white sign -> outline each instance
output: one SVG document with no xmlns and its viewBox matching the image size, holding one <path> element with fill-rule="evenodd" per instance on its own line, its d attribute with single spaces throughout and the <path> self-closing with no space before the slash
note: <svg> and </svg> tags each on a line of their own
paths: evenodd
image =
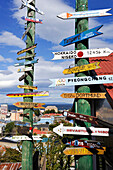
<svg viewBox="0 0 113 170">
<path fill-rule="evenodd" d="M 64 86 L 69 86 L 76 85 L 74 86 L 79 85 L 85 85 L 100 84 L 113 83 L 113 75 L 101 75 L 99 76 L 94 76 L 78 77 L 63 78 L 55 79 L 51 79 L 49 80 L 53 82 L 52 83 L 49 87 Z"/>
<path fill-rule="evenodd" d="M 96 49 L 92 49 L 78 50 L 65 51 L 61 52 L 51 52 L 54 54 L 54 58 L 51 60 L 56 60 L 67 59 L 71 59 L 82 58 L 97 57 L 101 57 L 110 55 L 113 51 L 108 48 L 100 48 Z"/>
<path fill-rule="evenodd" d="M 89 128 L 91 131 L 91 133 L 88 133 L 87 129 L 84 127 L 77 127 L 79 126 L 73 127 L 67 126 L 63 126 L 63 124 L 60 124 L 60 125 L 54 128 L 53 127 L 53 132 L 57 133 L 58 135 L 63 136 L 63 134 L 76 135 L 84 135 L 99 136 L 109 136 L 109 128 L 101 128 L 89 127 Z"/>
<path fill-rule="evenodd" d="M 93 10 L 83 11 L 77 12 L 73 12 L 63 13 L 57 16 L 58 18 L 65 19 L 72 19 L 79 18 L 94 17 L 105 16 L 109 16 L 113 14 L 107 13 L 106 12 L 108 11 L 112 9 L 113 8 L 109 8 L 107 9 Z"/>
<path fill-rule="evenodd" d="M 19 141 L 22 140 L 32 140 L 31 138 L 25 135 L 21 135 L 23 136 L 13 136 L 12 139 L 19 140 Z M 33 140 L 42 140 L 40 137 L 42 136 L 39 137 L 39 136 L 32 135 L 34 136 L 32 136 Z"/>
</svg>

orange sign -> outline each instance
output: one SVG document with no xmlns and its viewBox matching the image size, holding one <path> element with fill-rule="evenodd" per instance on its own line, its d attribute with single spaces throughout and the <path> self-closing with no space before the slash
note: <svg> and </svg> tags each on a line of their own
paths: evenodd
<svg viewBox="0 0 113 170">
<path fill-rule="evenodd" d="M 107 93 L 62 93 L 60 96 L 63 98 L 86 98 L 97 99 L 104 98 L 102 99 L 106 98 L 105 95 Z"/>
<path fill-rule="evenodd" d="M 63 154 L 70 155 L 93 155 L 93 152 L 92 152 L 85 148 L 81 147 L 76 147 L 74 148 L 66 148 L 63 152 L 65 153 Z M 103 149 L 95 149 L 97 150 L 97 154 L 100 155 L 104 155 L 104 151 L 106 151 L 106 147 L 103 147 Z"/>
<path fill-rule="evenodd" d="M 19 102 L 12 104 L 18 107 L 27 108 L 45 108 L 41 106 L 46 104 L 44 103 L 40 103 L 26 102 Z"/>
</svg>

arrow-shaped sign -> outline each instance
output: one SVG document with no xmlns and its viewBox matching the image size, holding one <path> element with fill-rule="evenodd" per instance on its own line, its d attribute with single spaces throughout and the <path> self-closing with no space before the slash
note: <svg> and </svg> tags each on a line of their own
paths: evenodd
<svg viewBox="0 0 113 170">
<path fill-rule="evenodd" d="M 8 94 L 5 96 L 12 97 L 25 97 L 38 96 L 49 96 L 49 92 L 47 91 L 40 91 L 38 92 L 37 90 L 37 92 L 23 93 L 18 93 L 12 94 L 14 93 Z"/>
<path fill-rule="evenodd" d="M 108 48 L 100 48 L 96 49 L 91 49 L 77 50 L 66 51 L 56 52 L 51 52 L 54 54 L 54 58 L 51 60 L 57 60 L 66 59 L 70 59 L 83 58 L 98 57 L 104 57 L 110 55 L 113 51 L 113 50 L 112 50 Z"/>
<path fill-rule="evenodd" d="M 24 73 L 20 78 L 19 76 L 19 81 L 21 81 L 25 79 L 25 78 L 28 74 L 29 73 Z"/>
<path fill-rule="evenodd" d="M 40 103 L 26 102 L 17 102 L 12 105 L 14 105 L 18 107 L 27 108 L 35 108 L 33 107 L 41 108 L 45 108 L 41 106 L 46 104 L 44 103 Z"/>
<path fill-rule="evenodd" d="M 66 145 L 76 146 L 88 148 L 99 149 L 103 149 L 101 143 L 97 141 L 86 140 L 82 140 L 78 139 L 79 140 L 70 141 L 72 142 L 67 142 Z"/>
<path fill-rule="evenodd" d="M 106 98 L 105 95 L 107 93 L 62 93 L 60 96 L 63 98 L 82 98 L 95 99 L 105 99 Z"/>
<path fill-rule="evenodd" d="M 113 83 L 113 75 L 102 75 L 98 76 L 94 76 L 78 77 L 65 78 L 55 79 L 51 79 L 49 80 L 53 82 L 52 83 L 49 87 L 64 86 L 80 85 L 85 85 L 100 84 Z"/>
<path fill-rule="evenodd" d="M 97 31 L 104 25 L 99 25 L 101 26 L 98 26 L 94 28 L 90 29 L 78 34 L 74 35 L 70 37 L 66 38 L 60 42 L 60 45 L 65 46 L 78 42 L 83 40 L 97 36 L 102 34 L 103 33 Z"/>
<path fill-rule="evenodd" d="M 29 17 L 26 17 L 24 16 L 20 18 L 24 19 L 23 20 L 31 22 L 38 23 L 42 24 L 42 20 Z"/>
<path fill-rule="evenodd" d="M 113 8 L 109 8 L 107 9 L 93 10 L 84 11 L 76 12 L 71 12 L 59 14 L 57 17 L 63 19 L 70 19 L 81 18 L 94 17 L 105 16 L 109 16 L 113 14 L 107 13 L 106 12 L 111 10 Z"/>
<path fill-rule="evenodd" d="M 94 152 L 94 150 L 92 150 L 92 152 L 85 148 L 81 147 L 76 147 L 74 148 L 66 148 L 63 152 L 65 153 L 63 154 L 70 155 L 79 155 L 77 156 L 84 155 L 93 155 L 93 152 L 95 153 L 94 154 L 103 155 L 104 155 L 104 151 L 106 151 L 106 149 L 104 146 L 102 151 L 102 149 L 97 149 L 97 152 Z"/>
<path fill-rule="evenodd" d="M 17 71 L 18 73 L 23 72 L 32 71 L 33 70 L 32 67 L 25 67 L 27 68 L 19 69 Z"/>
<path fill-rule="evenodd" d="M 38 44 L 34 44 L 34 45 L 22 50 L 18 52 L 17 51 L 17 55 L 19 55 L 32 49 L 36 48 L 36 45 Z"/>
<path fill-rule="evenodd" d="M 14 66 L 16 67 L 26 65 L 35 64 L 33 63 L 38 63 L 38 60 L 40 59 L 34 59 L 34 60 L 23 62 L 19 63 L 15 63 Z"/>
<path fill-rule="evenodd" d="M 64 69 L 63 74 L 71 74 L 81 72 L 92 70 L 98 69 L 102 67 L 99 66 L 100 62 L 94 62 L 86 65 L 77 66 L 75 67 L 71 67 L 67 69 Z"/>
<path fill-rule="evenodd" d="M 28 89 L 37 90 L 37 86 L 33 86 L 25 85 L 19 85 L 16 87 L 21 88 Z"/>
<path fill-rule="evenodd" d="M 77 127 L 79 126 L 73 127 L 67 126 L 63 126 L 63 124 L 60 124 L 60 125 L 54 128 L 53 127 L 53 132 L 55 132 L 57 134 L 61 136 L 63 136 L 63 134 L 74 135 L 80 135 L 87 136 L 85 135 L 98 136 L 109 136 L 109 128 L 101 128 L 89 127 L 88 130 L 84 127 Z"/>
<path fill-rule="evenodd" d="M 24 56 L 18 57 L 17 60 L 23 60 L 24 59 L 31 58 L 35 57 L 36 53 L 33 53 L 35 54 Z"/>
<path fill-rule="evenodd" d="M 17 141 L 26 140 L 32 140 L 31 138 L 25 135 L 21 135 L 23 136 L 16 136 L 10 137 L 14 140 L 19 140 Z M 33 140 L 42 140 L 39 136 L 36 136 L 34 135 L 32 136 Z"/>
<path fill-rule="evenodd" d="M 87 122 L 95 124 L 97 124 L 97 117 L 91 116 L 86 115 L 72 112 L 66 111 L 65 112 L 64 110 L 63 115 L 72 119 L 74 119 Z"/>
</svg>

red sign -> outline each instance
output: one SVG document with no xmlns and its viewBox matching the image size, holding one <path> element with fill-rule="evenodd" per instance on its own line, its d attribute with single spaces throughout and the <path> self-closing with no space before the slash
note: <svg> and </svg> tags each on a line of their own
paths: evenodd
<svg viewBox="0 0 113 170">
<path fill-rule="evenodd" d="M 11 169 L 14 170 L 12 169 L 16 170 L 20 168 L 21 167 L 21 163 L 4 163 L 0 164 L 0 169 L 3 170 L 9 170 Z"/>
</svg>

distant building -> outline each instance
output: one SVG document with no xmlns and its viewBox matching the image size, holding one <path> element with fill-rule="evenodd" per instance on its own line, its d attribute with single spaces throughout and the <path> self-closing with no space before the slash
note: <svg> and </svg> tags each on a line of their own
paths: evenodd
<svg viewBox="0 0 113 170">
<path fill-rule="evenodd" d="M 22 121 L 23 119 L 23 117 L 19 115 L 22 114 L 23 114 L 23 109 L 19 109 L 21 110 L 16 111 L 18 110 L 11 110 L 11 121 Z"/>
<path fill-rule="evenodd" d="M 8 111 L 8 104 L 1 104 L 1 114 L 7 115 Z"/>
<path fill-rule="evenodd" d="M 55 112 L 58 112 L 58 108 L 55 106 L 48 106 L 45 108 L 45 112 L 47 110 L 53 110 L 54 108 Z"/>
</svg>

